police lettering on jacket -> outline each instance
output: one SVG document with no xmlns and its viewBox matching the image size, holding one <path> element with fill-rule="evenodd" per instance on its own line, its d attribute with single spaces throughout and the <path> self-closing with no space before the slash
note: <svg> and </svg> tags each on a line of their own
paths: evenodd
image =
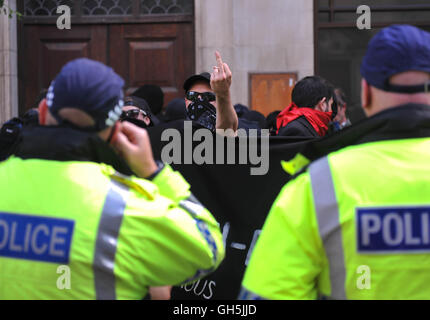
<svg viewBox="0 0 430 320">
<path fill-rule="evenodd" d="M 357 219 L 357 238 L 358 252 L 367 253 L 400 252 L 408 253 L 409 252 L 430 251 L 430 207 L 386 207 L 382 208 L 358 208 L 356 217 Z"/>
<path fill-rule="evenodd" d="M 0 256 L 15 258 L 65 264 L 69 263 L 69 256 L 74 225 L 74 221 L 62 219 L 30 216 L 18 214 L 0 213 Z"/>
</svg>

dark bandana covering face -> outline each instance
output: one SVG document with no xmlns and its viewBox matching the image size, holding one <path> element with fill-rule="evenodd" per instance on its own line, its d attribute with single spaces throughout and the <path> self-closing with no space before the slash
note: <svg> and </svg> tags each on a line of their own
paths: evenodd
<svg viewBox="0 0 430 320">
<path fill-rule="evenodd" d="M 198 123 L 204 127 L 214 132 L 216 128 L 216 110 L 214 106 L 210 103 L 205 101 L 199 101 L 198 103 L 194 102 L 190 104 L 187 110 L 188 117 L 193 121 Z"/>
<path fill-rule="evenodd" d="M 126 121 L 132 123 L 137 126 L 141 128 L 146 129 L 153 126 L 153 125 L 151 122 L 148 126 L 143 120 L 141 120 L 134 118 L 130 117 L 126 117 L 122 119 L 122 121 Z"/>
</svg>

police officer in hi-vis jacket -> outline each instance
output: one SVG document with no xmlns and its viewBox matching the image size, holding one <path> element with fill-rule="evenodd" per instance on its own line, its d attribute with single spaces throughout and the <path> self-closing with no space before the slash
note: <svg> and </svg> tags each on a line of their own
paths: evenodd
<svg viewBox="0 0 430 320">
<path fill-rule="evenodd" d="M 362 83 L 362 105 L 368 118 L 333 136 L 308 145 L 293 161 L 284 164 L 285 169 L 296 176 L 281 191 L 270 211 L 244 276 L 240 299 L 430 299 L 430 165 L 430 34 L 415 27 L 404 25 L 396 25 L 381 30 L 370 42 L 361 67 Z"/>
</svg>

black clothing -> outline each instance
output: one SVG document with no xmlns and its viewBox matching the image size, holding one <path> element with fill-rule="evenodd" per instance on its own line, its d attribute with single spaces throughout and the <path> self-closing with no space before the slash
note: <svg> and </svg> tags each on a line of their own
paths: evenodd
<svg viewBox="0 0 430 320">
<path fill-rule="evenodd" d="M 328 154 L 348 146 L 378 141 L 430 137 L 430 105 L 412 104 L 406 104 L 380 112 L 369 118 L 365 119 L 334 134 L 308 144 L 305 147 L 301 152 L 305 156 L 311 160 L 315 160 Z"/>
<path fill-rule="evenodd" d="M 82 131 L 66 127 L 44 126 L 31 126 L 23 128 L 17 145 L 13 153 L 16 156 L 23 159 L 30 159 L 35 158 L 48 160 L 65 161 L 89 161 L 99 163 L 104 163 L 112 166 L 119 172 L 126 175 L 134 174 L 125 161 L 117 155 L 113 149 L 108 144 L 95 134 Z"/>
<path fill-rule="evenodd" d="M 305 116 L 300 116 L 300 117 L 292 121 L 285 126 L 279 129 L 278 137 L 279 136 L 286 136 L 309 137 L 309 138 L 313 137 L 318 138 L 320 137 L 313 127 L 306 118 Z"/>
<path fill-rule="evenodd" d="M 280 190 L 292 177 L 283 170 L 280 164 L 281 160 L 291 160 L 299 151 L 309 159 L 314 160 L 349 145 L 391 139 L 400 139 L 424 137 L 430 137 L 430 106 L 416 105 L 406 105 L 380 113 L 330 136 L 310 140 L 303 137 L 270 137 L 270 161 L 268 174 L 261 176 L 250 176 L 249 171 L 250 165 L 209 165 L 205 166 L 189 165 L 178 165 L 173 167 L 182 173 L 192 187 L 193 194 L 209 209 L 220 224 L 226 236 L 226 249 L 228 254 L 218 269 L 212 274 L 204 278 L 190 290 L 190 286 L 185 288 L 175 287 L 172 292 L 172 299 L 203 299 L 207 297 L 220 300 L 224 299 L 236 299 L 239 293 L 248 251 L 239 251 L 231 247 L 232 242 L 246 244 L 248 249 L 258 230 L 262 227 L 269 211 Z"/>
<path fill-rule="evenodd" d="M 238 129 L 245 129 L 248 135 L 250 129 L 254 129 L 258 130 L 258 135 L 262 134 L 261 133 L 261 129 L 262 129 L 258 122 L 249 120 L 244 118 L 238 118 Z"/>
<path fill-rule="evenodd" d="M 260 128 L 262 128 L 264 127 L 266 122 L 266 117 L 265 119 L 264 115 L 257 111 L 253 110 L 249 110 L 249 112 L 246 112 L 242 117 L 242 119 L 245 119 L 249 121 L 257 122 Z"/>
<path fill-rule="evenodd" d="M 19 142 L 19 138 L 24 124 L 20 118 L 13 118 L 5 123 L 0 130 L 0 161 L 6 160 L 11 154 L 16 147 Z"/>
<path fill-rule="evenodd" d="M 175 98 L 177 99 L 172 100 L 167 106 L 164 113 L 163 120 L 164 122 L 168 122 L 176 120 L 186 120 L 188 116 L 187 117 L 187 112 L 186 105 L 184 99 L 179 98 Z"/>
</svg>

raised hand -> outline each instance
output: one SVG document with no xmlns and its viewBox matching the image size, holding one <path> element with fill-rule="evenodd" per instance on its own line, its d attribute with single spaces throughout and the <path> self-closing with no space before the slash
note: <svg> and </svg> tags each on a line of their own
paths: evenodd
<svg viewBox="0 0 430 320">
<path fill-rule="evenodd" d="M 232 81 L 232 73 L 228 65 L 224 63 L 220 54 L 217 50 L 215 53 L 217 64 L 218 65 L 213 67 L 213 71 L 211 74 L 211 87 L 215 94 L 220 97 L 228 97 L 230 88 Z"/>
</svg>

